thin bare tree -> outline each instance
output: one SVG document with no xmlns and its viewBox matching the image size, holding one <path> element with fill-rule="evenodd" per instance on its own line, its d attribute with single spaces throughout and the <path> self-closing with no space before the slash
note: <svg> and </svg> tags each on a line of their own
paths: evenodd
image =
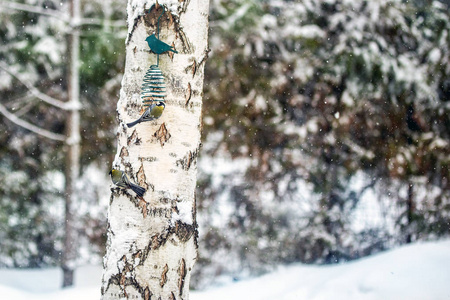
<svg viewBox="0 0 450 300">
<path fill-rule="evenodd" d="M 66 153 L 65 174 L 65 226 L 64 249 L 62 258 L 63 280 L 63 287 L 72 286 L 75 266 L 75 260 L 77 256 L 78 238 L 76 235 L 76 230 L 74 216 L 74 205 L 77 197 L 76 184 L 80 170 L 80 143 L 81 139 L 80 132 L 80 111 L 81 106 L 79 94 L 79 72 L 80 50 L 79 21 L 80 23 L 80 0 L 72 0 L 70 3 L 71 30 L 67 37 L 67 45 L 69 60 L 69 65 L 67 77 L 68 81 L 68 99 L 66 125 L 66 145 L 67 149 Z"/>
</svg>

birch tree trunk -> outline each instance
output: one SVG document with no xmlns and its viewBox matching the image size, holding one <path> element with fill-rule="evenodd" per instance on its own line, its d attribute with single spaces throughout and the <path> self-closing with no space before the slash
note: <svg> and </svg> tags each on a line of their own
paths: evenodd
<svg viewBox="0 0 450 300">
<path fill-rule="evenodd" d="M 108 237 L 101 291 L 102 299 L 188 299 L 190 275 L 197 255 L 197 230 L 195 206 L 195 195 L 197 167 L 196 163 L 200 145 L 203 78 L 204 63 L 207 57 L 208 0 L 161 0 L 158 5 L 153 1 L 128 0 L 128 19 L 129 33 L 126 43 L 126 66 L 117 108 L 119 125 L 117 133 L 118 141 L 117 153 L 112 167 L 125 171 L 131 181 L 147 189 L 142 200 L 128 190 L 112 189 L 108 218 Z M 159 60 L 159 67 L 164 75 L 167 93 L 164 114 L 157 120 L 141 123 L 129 129 L 125 124 L 138 118 L 144 110 L 140 96 L 143 78 L 148 68 L 157 63 L 157 55 L 149 51 L 145 38 L 156 32 L 157 21 L 163 10 L 161 5 L 165 5 L 165 11 L 160 20 L 159 40 L 175 47 L 177 54 L 161 54 Z"/>
</svg>

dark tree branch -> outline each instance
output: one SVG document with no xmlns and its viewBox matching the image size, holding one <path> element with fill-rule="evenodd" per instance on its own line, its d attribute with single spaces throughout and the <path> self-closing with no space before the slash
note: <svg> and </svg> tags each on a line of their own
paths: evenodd
<svg viewBox="0 0 450 300">
<path fill-rule="evenodd" d="M 51 97 L 41 92 L 36 88 L 32 85 L 24 80 L 21 79 L 19 74 L 11 70 L 5 63 L 1 62 L 0 63 L 0 68 L 14 77 L 18 80 L 29 90 L 32 95 L 41 100 L 51 105 L 62 109 L 67 110 L 69 109 L 67 103 Z"/>
<path fill-rule="evenodd" d="M 1 104 L 0 105 L 0 113 L 4 116 L 9 120 L 17 125 L 37 134 L 50 139 L 53 140 L 61 141 L 65 141 L 65 136 L 60 134 L 57 134 L 39 127 L 23 120 L 19 118 L 15 115 L 11 113 Z"/>
<path fill-rule="evenodd" d="M 0 6 L 8 9 L 28 12 L 35 13 L 56 18 L 65 22 L 69 24 L 70 20 L 69 15 L 56 10 L 42 8 L 37 6 L 11 2 L 9 1 L 1 1 Z M 94 18 L 81 18 L 75 23 L 71 26 L 90 25 L 102 25 L 106 23 L 108 26 L 115 27 L 126 27 L 126 22 L 122 20 L 106 20 Z"/>
</svg>

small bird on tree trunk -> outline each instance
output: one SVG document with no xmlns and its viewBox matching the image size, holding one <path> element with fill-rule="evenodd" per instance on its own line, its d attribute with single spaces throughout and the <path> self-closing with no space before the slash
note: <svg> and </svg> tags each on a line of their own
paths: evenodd
<svg viewBox="0 0 450 300">
<path fill-rule="evenodd" d="M 112 169 L 109 173 L 111 176 L 112 182 L 119 187 L 126 189 L 130 189 L 134 191 L 139 197 L 143 196 L 146 190 L 146 189 L 142 187 L 131 182 L 130 181 L 127 175 L 122 171 L 116 169 Z"/>
<path fill-rule="evenodd" d="M 160 118 L 164 110 L 165 106 L 166 105 L 162 102 L 158 102 L 157 104 L 153 104 L 147 108 L 144 112 L 140 117 L 140 118 L 135 121 L 126 124 L 130 128 L 142 122 L 145 122 L 154 120 Z"/>
</svg>

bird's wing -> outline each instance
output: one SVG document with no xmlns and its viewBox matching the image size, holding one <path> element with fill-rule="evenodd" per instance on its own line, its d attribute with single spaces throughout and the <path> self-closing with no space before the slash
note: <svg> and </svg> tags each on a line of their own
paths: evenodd
<svg viewBox="0 0 450 300">
<path fill-rule="evenodd" d="M 122 183 L 124 187 L 130 187 L 131 183 L 127 175 L 123 172 L 122 175 L 120 184 L 121 183 Z"/>
</svg>

